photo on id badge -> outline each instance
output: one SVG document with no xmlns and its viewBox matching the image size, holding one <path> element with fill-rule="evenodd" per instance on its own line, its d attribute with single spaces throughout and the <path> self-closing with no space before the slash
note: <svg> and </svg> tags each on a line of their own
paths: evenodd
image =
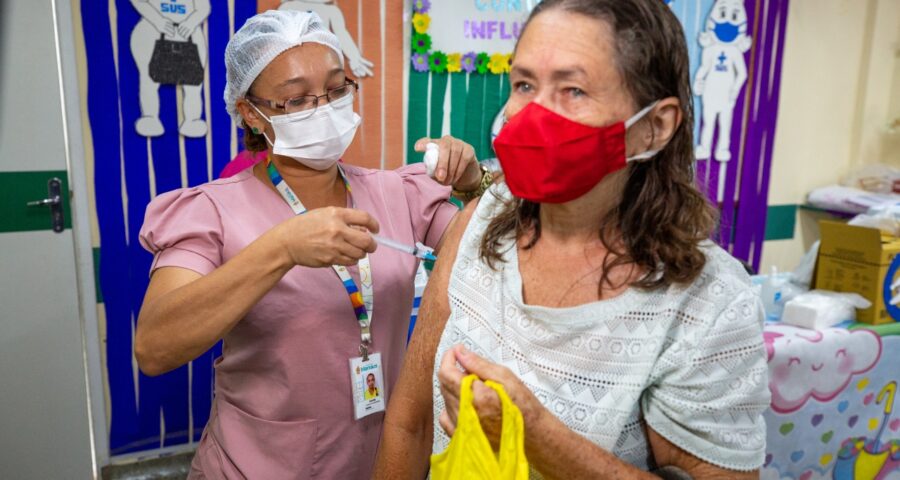
<svg viewBox="0 0 900 480">
<path fill-rule="evenodd" d="M 368 355 L 368 362 L 361 357 L 350 359 L 351 379 L 353 387 L 354 413 L 356 420 L 360 419 L 371 414 L 384 411 L 386 406 L 386 392 L 384 386 L 381 358 L 379 352 Z"/>
</svg>

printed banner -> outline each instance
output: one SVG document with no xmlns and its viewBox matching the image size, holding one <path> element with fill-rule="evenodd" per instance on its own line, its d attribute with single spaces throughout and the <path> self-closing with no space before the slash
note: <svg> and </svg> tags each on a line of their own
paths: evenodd
<svg viewBox="0 0 900 480">
<path fill-rule="evenodd" d="M 508 54 L 512 52 L 525 20 L 533 7 L 540 0 L 466 0 L 453 2 L 434 0 L 431 5 L 430 17 L 434 20 L 429 30 L 432 40 L 432 49 L 447 52 L 485 52 L 489 54 Z"/>
<path fill-rule="evenodd" d="M 767 434 L 767 453 L 761 478 L 765 480 L 900 480 L 900 419 L 893 410 L 897 405 L 897 387 L 900 380 L 900 336 L 881 336 L 869 330 L 849 330 L 835 328 L 814 331 L 783 325 L 768 325 L 765 330 L 766 345 L 769 355 L 770 389 L 772 393 L 772 409 L 766 413 Z"/>
</svg>

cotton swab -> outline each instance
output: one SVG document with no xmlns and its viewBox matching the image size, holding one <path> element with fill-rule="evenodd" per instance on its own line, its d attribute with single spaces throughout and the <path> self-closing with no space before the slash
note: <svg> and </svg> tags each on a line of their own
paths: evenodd
<svg viewBox="0 0 900 480">
<path fill-rule="evenodd" d="M 439 158 L 439 147 L 437 143 L 429 142 L 426 146 L 426 150 L 423 163 L 425 164 L 426 168 L 426 172 L 430 177 L 434 178 Z"/>
</svg>

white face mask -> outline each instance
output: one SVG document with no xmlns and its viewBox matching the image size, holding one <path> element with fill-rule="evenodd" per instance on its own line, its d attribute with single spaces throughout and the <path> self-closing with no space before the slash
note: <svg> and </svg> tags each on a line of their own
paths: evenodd
<svg viewBox="0 0 900 480">
<path fill-rule="evenodd" d="M 275 137 L 274 143 L 264 132 L 267 141 L 272 145 L 274 154 L 291 158 L 315 170 L 326 170 L 332 166 L 343 156 L 353 139 L 362 118 L 353 111 L 353 94 L 320 106 L 312 116 L 304 118 L 305 112 L 268 117 L 251 104 L 256 111 L 272 125 Z"/>
</svg>

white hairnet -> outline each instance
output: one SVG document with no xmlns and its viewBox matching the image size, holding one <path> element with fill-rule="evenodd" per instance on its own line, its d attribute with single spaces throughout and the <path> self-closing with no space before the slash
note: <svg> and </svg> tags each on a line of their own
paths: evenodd
<svg viewBox="0 0 900 480">
<path fill-rule="evenodd" d="M 236 101 L 244 96 L 252 84 L 265 67 L 280 54 L 289 49 L 308 42 L 317 43 L 330 47 L 337 53 L 343 66 L 343 56 L 338 38 L 324 25 L 317 13 L 292 10 L 270 10 L 252 17 L 233 35 L 225 50 L 226 75 L 227 79 L 224 95 L 227 111 L 237 125 L 241 126 L 241 117 L 236 107 Z"/>
</svg>

